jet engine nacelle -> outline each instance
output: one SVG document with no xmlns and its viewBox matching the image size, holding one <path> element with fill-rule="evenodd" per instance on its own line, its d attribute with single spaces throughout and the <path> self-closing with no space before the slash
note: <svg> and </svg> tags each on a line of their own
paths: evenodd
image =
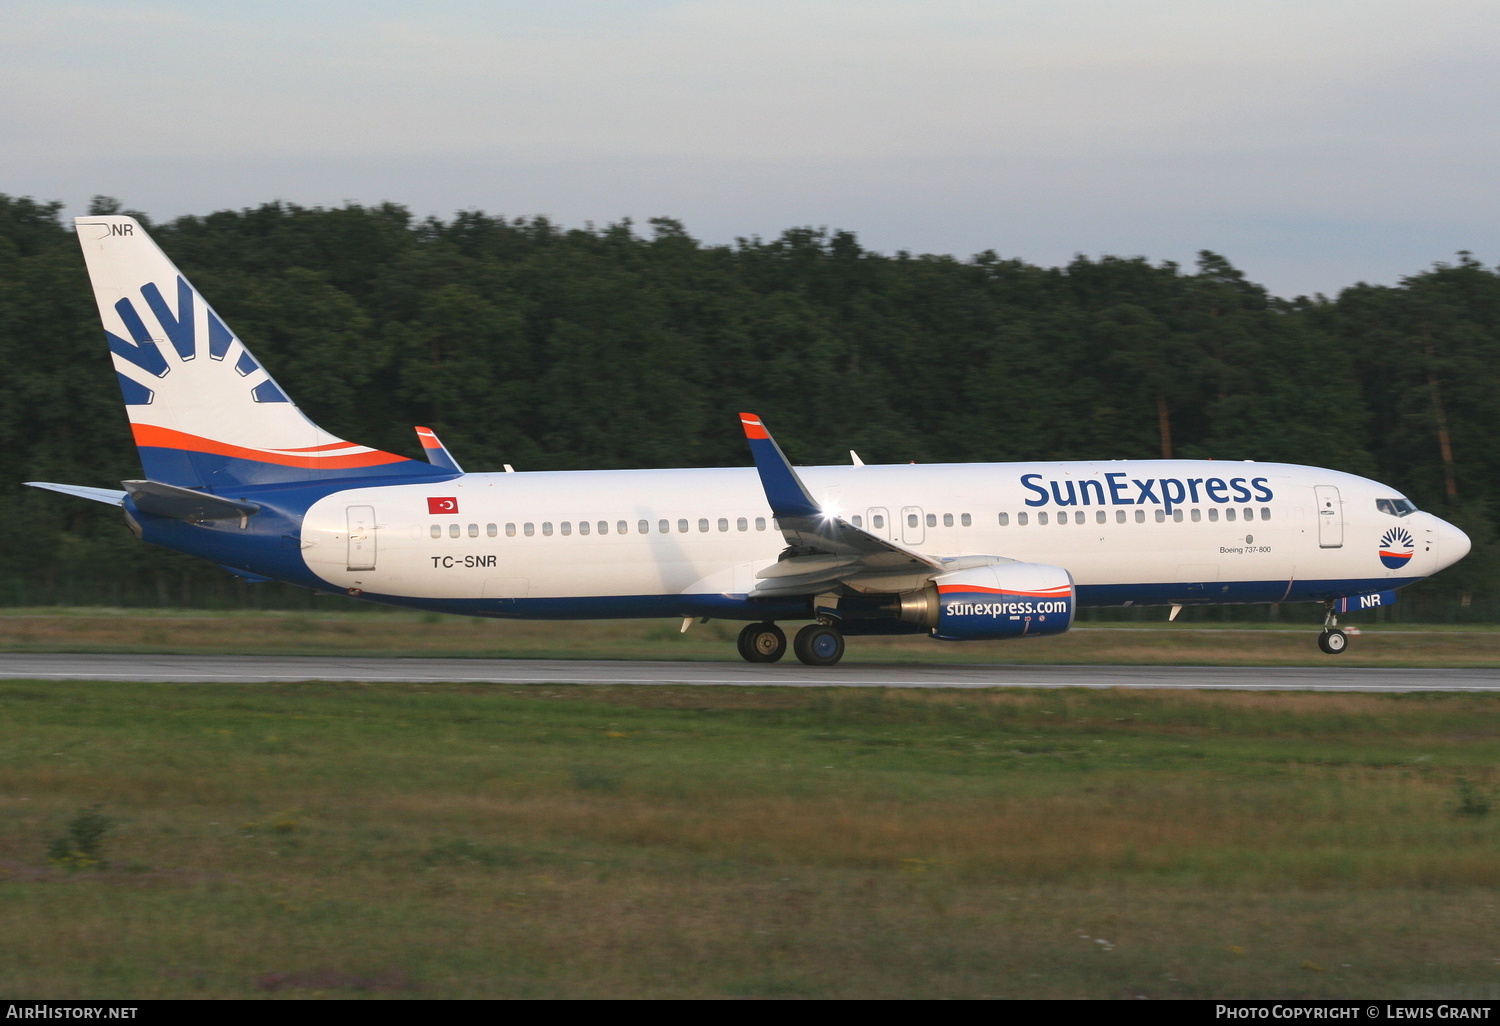
<svg viewBox="0 0 1500 1026">
<path fill-rule="evenodd" d="M 928 627 L 933 637 L 945 640 L 978 640 L 1062 634 L 1072 626 L 1076 597 L 1071 576 L 1062 567 L 1025 563 L 1007 563 L 957 571 L 935 577 L 924 590 L 900 596 L 899 619 Z"/>
</svg>

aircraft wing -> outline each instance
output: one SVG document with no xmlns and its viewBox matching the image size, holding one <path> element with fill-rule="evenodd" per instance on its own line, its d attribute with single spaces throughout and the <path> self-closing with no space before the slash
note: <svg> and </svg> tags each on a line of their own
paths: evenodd
<svg viewBox="0 0 1500 1026">
<path fill-rule="evenodd" d="M 914 579 L 924 580 L 934 574 L 958 568 L 952 562 L 937 560 L 870 533 L 836 515 L 822 511 L 758 416 L 741 412 L 741 423 L 777 526 L 790 546 L 778 562 L 756 573 L 761 582 L 751 592 L 752 597 L 809 593 L 834 583 L 847 583 L 863 590 L 898 590 Z M 987 563 L 995 557 L 981 557 Z"/>
</svg>

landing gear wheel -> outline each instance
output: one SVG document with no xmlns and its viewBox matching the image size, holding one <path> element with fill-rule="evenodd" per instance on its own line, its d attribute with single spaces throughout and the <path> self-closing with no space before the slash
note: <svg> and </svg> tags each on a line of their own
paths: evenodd
<svg viewBox="0 0 1500 1026">
<path fill-rule="evenodd" d="M 1347 634 L 1339 628 L 1325 629 L 1318 637 L 1318 647 L 1325 653 L 1334 655 L 1343 653 L 1349 644 Z"/>
<path fill-rule="evenodd" d="M 770 663 L 780 660 L 787 650 L 785 634 L 774 623 L 764 622 L 748 624 L 740 633 L 737 643 L 739 653 L 746 661 L 754 663 Z"/>
<path fill-rule="evenodd" d="M 839 662 L 845 651 L 844 639 L 841 633 L 835 628 L 821 624 L 812 624 L 801 629 L 795 637 L 793 644 L 794 651 L 798 659 L 805 664 L 812 666 L 831 666 Z"/>
</svg>

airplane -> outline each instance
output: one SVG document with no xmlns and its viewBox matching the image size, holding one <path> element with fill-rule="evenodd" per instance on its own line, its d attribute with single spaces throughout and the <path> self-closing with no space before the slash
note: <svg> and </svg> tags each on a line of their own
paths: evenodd
<svg viewBox="0 0 1500 1026">
<path fill-rule="evenodd" d="M 432 430 L 416 427 L 426 462 L 345 441 L 312 423 L 132 217 L 96 215 L 74 219 L 144 474 L 119 490 L 43 482 L 26 484 L 121 507 L 131 532 L 148 543 L 204 558 L 249 581 L 275 580 L 387 604 L 472 616 L 567 620 L 660 617 L 746 621 L 737 648 L 747 662 L 775 663 L 788 647 L 778 621 L 805 621 L 790 647 L 809 666 L 831 666 L 843 658 L 846 636 L 916 633 L 947 641 L 1053 636 L 1068 631 L 1080 606 L 1169 605 L 1172 620 L 1184 606 L 1223 603 L 1323 602 L 1322 652 L 1338 655 L 1349 644 L 1337 615 L 1391 604 L 1400 589 L 1452 565 L 1470 551 L 1469 537 L 1386 485 L 1346 473 L 1289 464 L 1192 460 L 866 465 L 853 452 L 848 466 L 793 467 L 758 415 L 740 414 L 753 468 L 466 473 Z"/>
</svg>

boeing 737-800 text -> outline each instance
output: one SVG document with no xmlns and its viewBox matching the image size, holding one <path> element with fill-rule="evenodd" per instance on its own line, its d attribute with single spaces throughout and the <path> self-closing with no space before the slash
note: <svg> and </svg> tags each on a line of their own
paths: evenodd
<svg viewBox="0 0 1500 1026">
<path fill-rule="evenodd" d="M 1324 602 L 1328 610 L 1319 646 L 1333 654 L 1348 644 L 1335 616 L 1346 610 L 1389 604 L 1397 589 L 1437 572 L 1469 552 L 1465 534 L 1378 482 L 1334 471 L 1295 465 L 1182 460 L 934 465 L 792 467 L 758 416 L 740 414 L 754 468 L 466 474 L 431 431 L 417 427 L 427 463 L 340 440 L 312 423 L 132 218 L 92 215 L 75 221 L 145 476 L 117 490 L 31 481 L 31 485 L 122 506 L 129 527 L 146 542 L 204 558 L 253 581 L 271 579 L 396 605 L 478 616 L 561 619 L 669 617 L 746 620 L 738 650 L 750 662 L 775 662 L 787 648 L 778 620 L 808 620 L 792 646 L 803 663 L 837 663 L 849 634 L 923 633 L 945 640 L 1033 637 L 1068 631 L 1079 605 Z"/>
</svg>

